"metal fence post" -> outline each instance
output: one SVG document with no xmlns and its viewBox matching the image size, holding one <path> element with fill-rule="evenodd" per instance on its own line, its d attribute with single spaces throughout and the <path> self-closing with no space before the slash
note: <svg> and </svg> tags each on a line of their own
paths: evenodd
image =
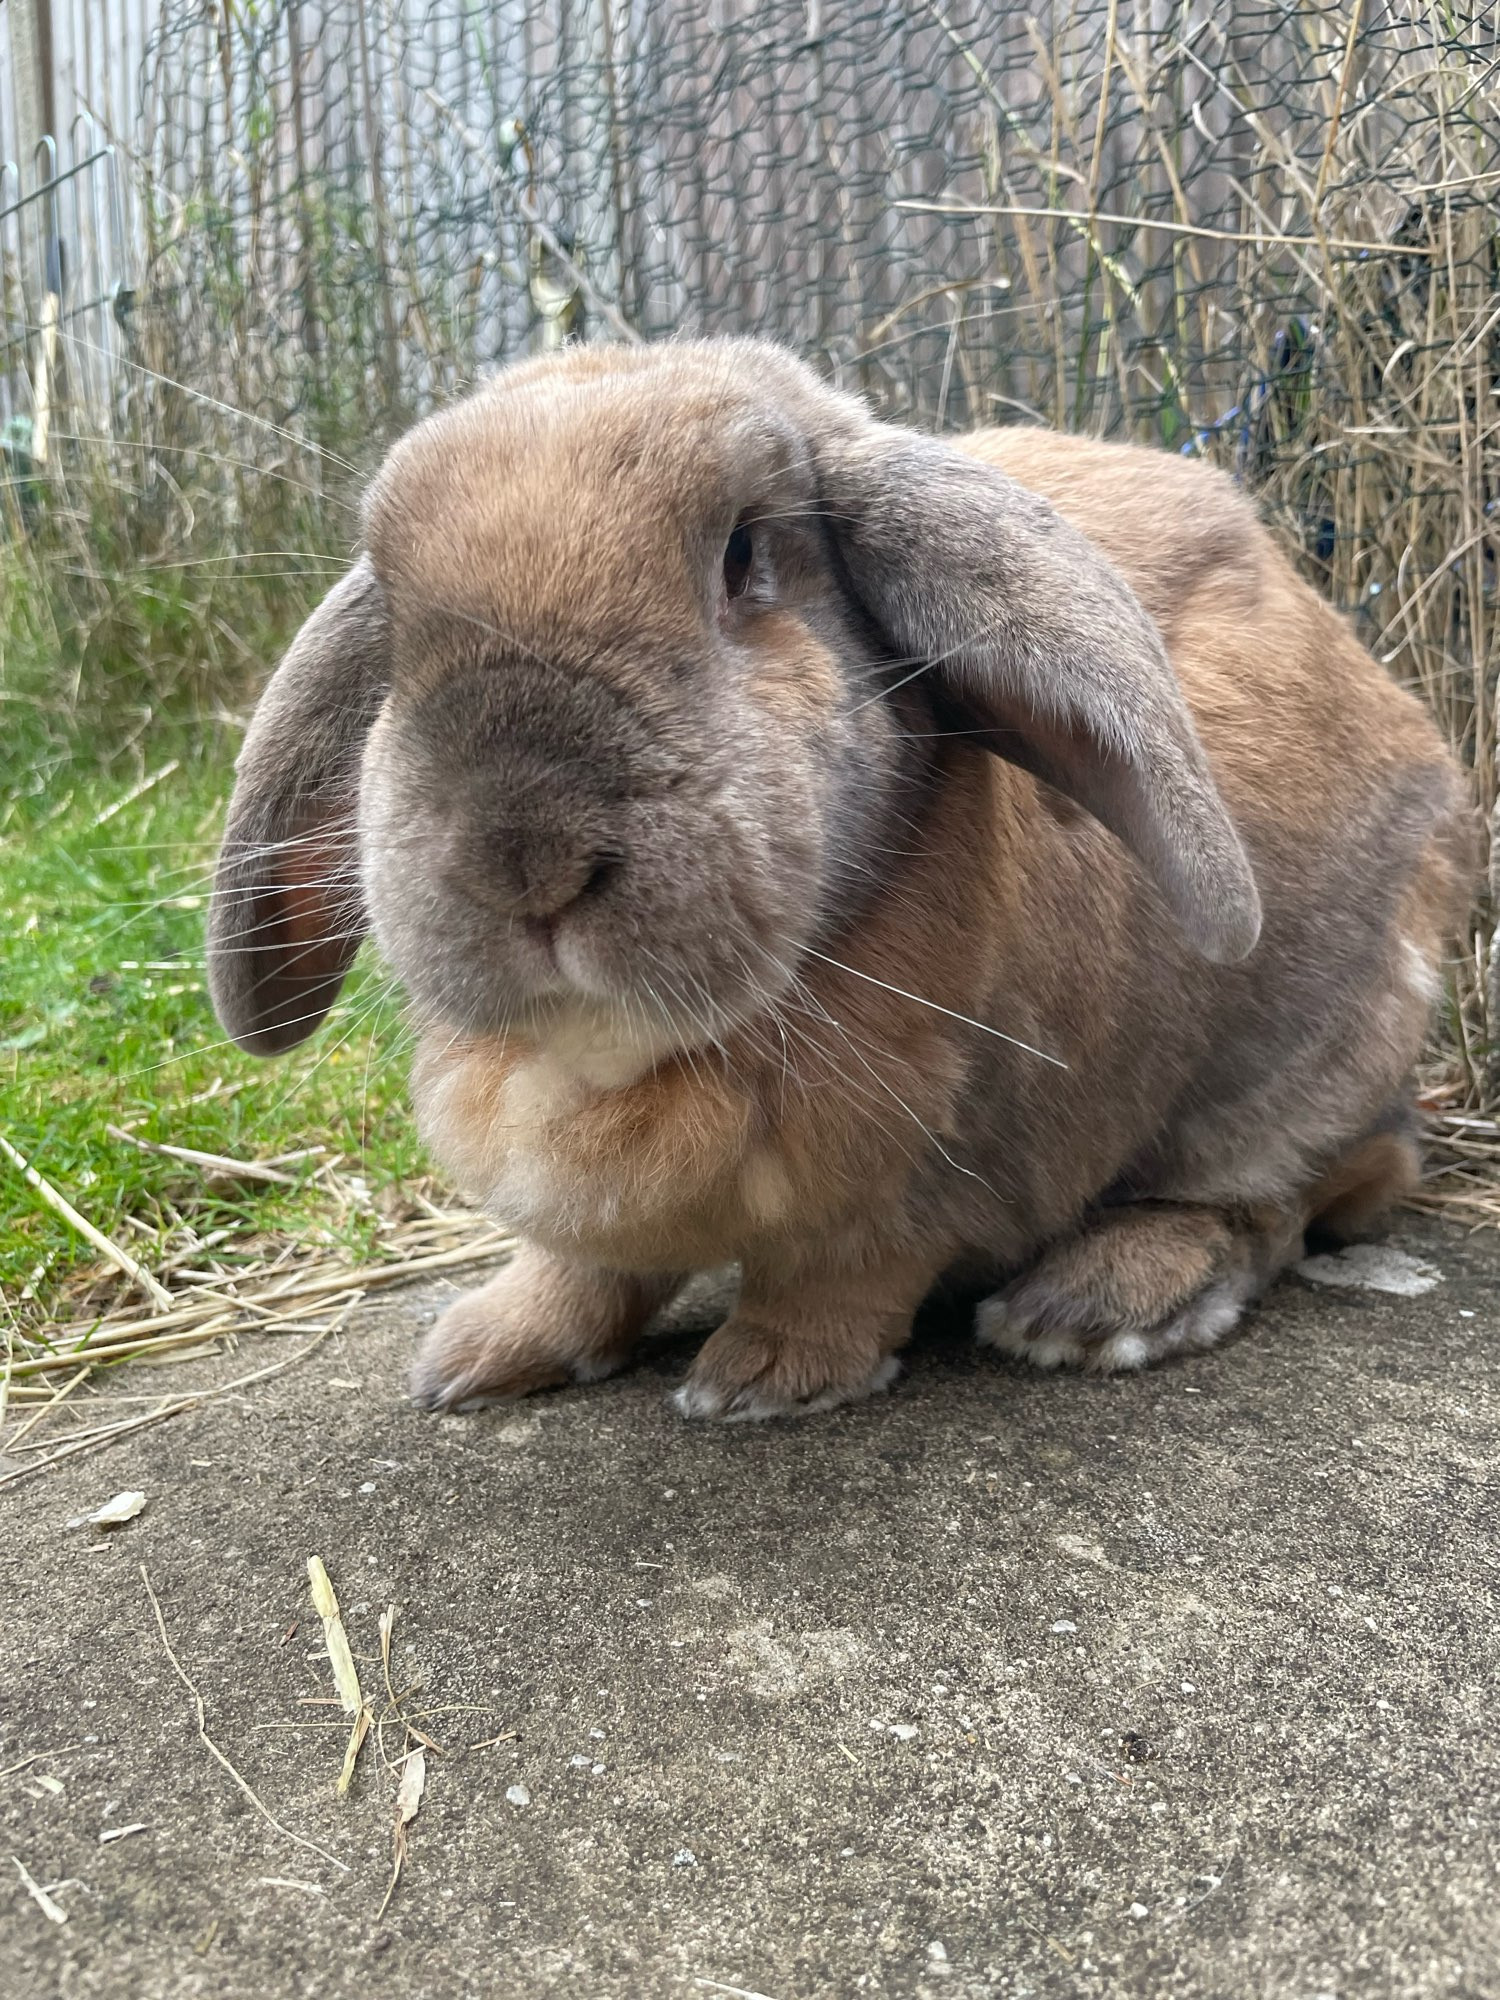
<svg viewBox="0 0 1500 2000">
<path fill-rule="evenodd" d="M 44 136 L 56 132 L 52 62 L 51 0 L 7 0 L 13 68 L 12 89 L 16 122 L 18 162 L 31 163 Z"/>
</svg>

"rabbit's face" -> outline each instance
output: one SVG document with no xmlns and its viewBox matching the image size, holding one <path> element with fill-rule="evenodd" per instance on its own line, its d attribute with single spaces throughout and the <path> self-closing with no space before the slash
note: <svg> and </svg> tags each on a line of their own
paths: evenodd
<svg viewBox="0 0 1500 2000">
<path fill-rule="evenodd" d="M 890 874 L 889 852 L 921 838 L 943 734 L 947 761 L 990 751 L 1022 765 L 1079 804 L 1132 848 L 1189 937 L 1209 956 L 1234 959 L 1252 948 L 1260 920 L 1256 891 L 1154 625 L 1111 565 L 1041 499 L 946 445 L 884 425 L 776 348 L 745 341 L 567 352 L 519 367 L 398 443 L 367 496 L 364 554 L 304 625 L 262 698 L 242 753 L 210 912 L 210 981 L 220 1018 L 243 1045 L 269 1053 L 304 1039 L 329 1010 L 368 921 L 425 1017 L 454 1031 L 575 1030 L 622 1071 L 726 1033 L 792 985 L 799 960 L 852 932 Z"/>
<path fill-rule="evenodd" d="M 875 674 L 850 670 L 861 649 L 830 566 L 811 453 L 736 369 L 703 372 L 663 425 L 660 401 L 627 372 L 567 383 L 523 375 L 420 427 L 395 449 L 371 493 L 366 518 L 367 547 L 388 608 L 389 687 L 367 740 L 358 793 L 363 895 L 379 942 L 424 1015 L 470 1032 L 589 1024 L 642 1057 L 721 1036 L 782 990 L 830 911 L 851 913 L 875 827 L 890 810 L 904 767 L 903 742 Z"/>
</svg>

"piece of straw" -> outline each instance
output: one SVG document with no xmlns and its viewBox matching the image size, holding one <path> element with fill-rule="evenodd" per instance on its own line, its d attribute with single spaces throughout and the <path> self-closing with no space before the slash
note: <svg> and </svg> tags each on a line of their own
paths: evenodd
<svg viewBox="0 0 1500 2000">
<path fill-rule="evenodd" d="M 168 1158 L 213 1174 L 286 1186 L 298 1186 L 297 1177 L 264 1163 L 244 1160 L 162 1142 L 147 1141 L 112 1124 L 106 1124 L 107 1136 L 148 1153 Z"/>
<path fill-rule="evenodd" d="M 170 1642 L 160 1604 L 146 1568 L 142 1565 L 140 1571 L 155 1617 L 164 1650 L 177 1676 L 189 1692 L 195 1708 L 198 1735 L 204 1746 L 268 1823 L 283 1837 L 319 1855 L 344 1872 L 350 1872 L 348 1865 L 316 1843 L 292 1831 L 276 1819 L 231 1761 L 207 1734 L 204 1702 L 201 1694 L 182 1666 Z"/>
<path fill-rule="evenodd" d="M 419 1747 L 410 1751 L 404 1760 L 397 1796 L 396 1818 L 393 1836 L 392 1872 L 384 1898 L 377 1913 L 377 1922 L 383 1917 L 393 1895 L 403 1868 L 407 1844 L 407 1827 L 418 1811 L 425 1786 L 425 1755 L 423 1749 Z"/>
<path fill-rule="evenodd" d="M 173 1302 L 171 1296 L 129 1253 L 93 1225 L 48 1182 L 11 1143 L 4 1135 L 0 1133 L 0 1149 L 21 1174 L 24 1180 L 79 1234 L 142 1289 L 159 1308 L 169 1309 Z"/>
<path fill-rule="evenodd" d="M 336 1688 L 346 1713 L 356 1717 L 366 1705 L 336 1596 L 326 1569 L 320 1558 L 314 1555 L 308 1559 L 307 1567 L 314 1604 L 323 1623 L 326 1644 Z"/>
<path fill-rule="evenodd" d="M 60 1925 L 68 1922 L 68 1913 L 38 1884 L 18 1857 L 13 1855 L 13 1861 L 26 1891 L 49 1920 Z"/>
</svg>

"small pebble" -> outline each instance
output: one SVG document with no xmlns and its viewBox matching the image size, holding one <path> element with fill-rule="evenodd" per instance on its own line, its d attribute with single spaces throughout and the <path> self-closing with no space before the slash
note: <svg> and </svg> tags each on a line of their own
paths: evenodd
<svg viewBox="0 0 1500 2000">
<path fill-rule="evenodd" d="M 927 1943 L 926 1952 L 928 1959 L 936 1963 L 948 1963 L 948 1955 L 942 1942 L 938 1940 L 933 1940 Z"/>
<path fill-rule="evenodd" d="M 693 1851 L 687 1848 L 681 1848 L 672 1856 L 672 1866 L 677 1867 L 691 1867 L 696 1865 L 696 1857 Z"/>
<path fill-rule="evenodd" d="M 1143 1919 L 1149 1914 L 1147 1906 L 1138 1902 L 1134 1902 L 1130 1905 L 1129 1913 L 1131 1917 L 1137 1920 Z"/>
<path fill-rule="evenodd" d="M 523 1808 L 529 1806 L 531 1802 L 531 1796 L 528 1789 L 524 1785 L 516 1784 L 508 1787 L 505 1796 L 507 1801 L 516 1807 Z"/>
<path fill-rule="evenodd" d="M 1050 1630 L 1055 1634 L 1065 1634 L 1077 1632 L 1076 1623 L 1062 1618 L 1052 1623 Z"/>
</svg>

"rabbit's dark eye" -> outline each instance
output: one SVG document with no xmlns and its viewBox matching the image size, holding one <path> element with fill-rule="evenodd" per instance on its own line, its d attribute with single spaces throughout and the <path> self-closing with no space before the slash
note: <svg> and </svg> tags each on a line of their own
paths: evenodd
<svg viewBox="0 0 1500 2000">
<path fill-rule="evenodd" d="M 723 566 L 724 581 L 727 594 L 730 600 L 743 595 L 749 585 L 754 553 L 750 529 L 742 523 L 732 531 L 725 548 Z"/>
</svg>

